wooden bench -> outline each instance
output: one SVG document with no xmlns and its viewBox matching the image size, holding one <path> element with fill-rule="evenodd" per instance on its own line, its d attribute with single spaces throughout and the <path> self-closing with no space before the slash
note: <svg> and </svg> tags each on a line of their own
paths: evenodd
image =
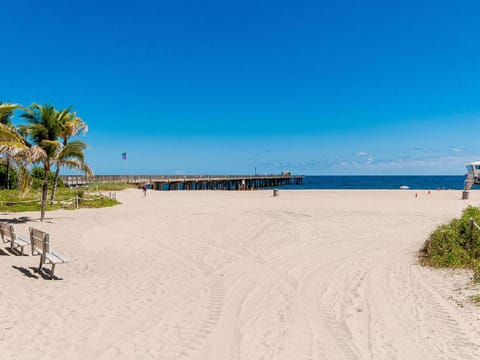
<svg viewBox="0 0 480 360">
<path fill-rule="evenodd" d="M 50 247 L 50 243 L 49 234 L 40 230 L 34 228 L 30 228 L 30 241 L 32 249 L 32 256 L 40 255 L 40 260 L 39 271 L 41 271 L 43 264 L 51 264 L 50 279 L 53 279 L 55 267 L 56 264 L 60 264 L 67 263 L 70 261 L 66 256 L 55 250 Z"/>
<path fill-rule="evenodd" d="M 22 256 L 24 252 L 24 247 L 30 245 L 29 239 L 16 235 L 13 225 L 4 222 L 0 222 L 0 233 L 3 243 L 10 243 L 10 247 L 12 251 L 20 249 Z"/>
</svg>

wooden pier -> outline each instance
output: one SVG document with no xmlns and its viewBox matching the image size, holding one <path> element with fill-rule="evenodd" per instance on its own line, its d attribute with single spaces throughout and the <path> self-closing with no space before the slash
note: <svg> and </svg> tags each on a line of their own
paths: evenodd
<svg viewBox="0 0 480 360">
<path fill-rule="evenodd" d="M 60 176 L 63 182 L 69 187 L 76 186 L 82 186 L 91 183 L 123 183 L 134 184 L 138 186 L 146 185 L 150 188 L 157 190 L 248 190 L 259 189 L 284 185 L 299 185 L 303 183 L 304 176 L 280 174 L 282 175 L 260 175 L 230 176 L 180 175 L 173 176 L 171 175 L 97 175 L 92 177 L 88 177 L 79 175 L 68 175 Z"/>
</svg>

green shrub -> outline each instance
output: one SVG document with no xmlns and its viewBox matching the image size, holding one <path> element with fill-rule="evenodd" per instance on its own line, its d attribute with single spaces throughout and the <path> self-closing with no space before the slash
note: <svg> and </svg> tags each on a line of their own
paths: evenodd
<svg viewBox="0 0 480 360">
<path fill-rule="evenodd" d="M 44 179 L 44 175 L 45 173 L 43 168 L 41 167 L 35 166 L 37 167 L 33 167 L 31 171 L 32 183 L 31 187 L 34 189 L 38 189 L 42 187 L 43 185 Z M 49 187 L 52 187 L 53 185 L 55 174 L 51 172 L 50 171 L 49 178 Z M 57 181 L 57 187 L 65 187 L 65 185 L 61 179 L 62 178 L 58 178 Z"/>
<path fill-rule="evenodd" d="M 480 295 L 474 295 L 470 297 L 470 299 L 473 303 L 474 304 L 478 306 L 479 304 L 480 306 Z"/>
<path fill-rule="evenodd" d="M 448 224 L 439 226 L 431 235 L 425 244 L 421 252 L 423 256 L 422 263 L 433 266 L 440 267 L 452 267 L 456 268 L 463 267 L 467 267 L 474 268 L 474 264 L 476 264 L 480 257 L 480 231 L 476 229 L 471 230 L 469 226 L 469 219 L 473 218 L 476 223 L 480 224 L 480 209 L 469 206 L 463 212 L 462 216 L 458 219 L 454 219 Z"/>
<path fill-rule="evenodd" d="M 78 196 L 78 202 L 79 206 L 81 205 L 85 196 L 85 190 L 82 188 L 78 188 L 80 189 L 77 189 L 75 193 L 76 193 L 76 196 Z"/>
<path fill-rule="evenodd" d="M 8 171 L 8 183 L 7 180 L 7 166 L 4 164 L 0 164 L 0 188 L 7 189 L 17 189 L 18 187 L 18 178 L 16 170 L 13 166 L 9 166 Z"/>
<path fill-rule="evenodd" d="M 480 259 L 479 261 L 478 259 L 473 261 L 473 280 L 475 283 L 479 283 L 480 281 Z"/>
</svg>

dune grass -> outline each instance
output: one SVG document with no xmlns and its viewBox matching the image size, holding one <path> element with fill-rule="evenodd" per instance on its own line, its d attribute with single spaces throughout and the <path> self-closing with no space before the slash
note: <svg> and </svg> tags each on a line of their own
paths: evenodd
<svg viewBox="0 0 480 360">
<path fill-rule="evenodd" d="M 87 185 L 86 188 L 92 191 L 118 191 L 130 188 L 137 188 L 138 186 L 134 184 L 120 183 L 105 183 L 95 182 Z"/>
<path fill-rule="evenodd" d="M 70 188 L 62 187 L 57 190 L 54 204 L 47 203 L 47 211 L 59 209 L 77 209 L 76 197 L 79 196 L 78 208 L 97 208 L 114 206 L 121 203 L 106 196 L 100 196 L 100 192 L 95 189 L 83 188 Z M 41 189 L 31 189 L 24 197 L 20 198 L 17 190 L 0 190 L 0 212 L 7 212 L 40 211 Z"/>
<path fill-rule="evenodd" d="M 452 220 L 447 224 L 439 226 L 428 238 L 420 252 L 421 260 L 421 264 L 437 267 L 462 268 L 471 268 L 474 272 L 474 281 L 480 282 L 480 230 L 474 228 L 470 230 L 469 219 L 473 218 L 476 223 L 480 225 L 480 209 L 475 207 L 469 206 L 463 212 L 461 217 Z"/>
<path fill-rule="evenodd" d="M 480 306 L 480 294 L 476 295 L 474 295 L 470 297 L 471 302 L 475 305 Z"/>
</svg>

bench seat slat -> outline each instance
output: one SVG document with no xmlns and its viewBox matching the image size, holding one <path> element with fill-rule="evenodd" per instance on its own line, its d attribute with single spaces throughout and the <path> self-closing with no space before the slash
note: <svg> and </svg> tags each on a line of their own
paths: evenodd
<svg viewBox="0 0 480 360">
<path fill-rule="evenodd" d="M 47 259 L 52 262 L 57 263 L 66 263 L 70 261 L 70 259 L 64 255 L 57 251 L 52 249 L 49 251 L 51 252 L 46 254 Z"/>
<path fill-rule="evenodd" d="M 17 237 L 14 242 L 15 244 L 16 245 L 22 247 L 30 245 L 30 241 L 27 240 L 23 238 L 17 236 Z"/>
<path fill-rule="evenodd" d="M 56 256 L 50 253 L 47 253 L 46 256 L 47 263 L 57 264 L 64 263 L 63 259 L 59 258 Z"/>
</svg>

